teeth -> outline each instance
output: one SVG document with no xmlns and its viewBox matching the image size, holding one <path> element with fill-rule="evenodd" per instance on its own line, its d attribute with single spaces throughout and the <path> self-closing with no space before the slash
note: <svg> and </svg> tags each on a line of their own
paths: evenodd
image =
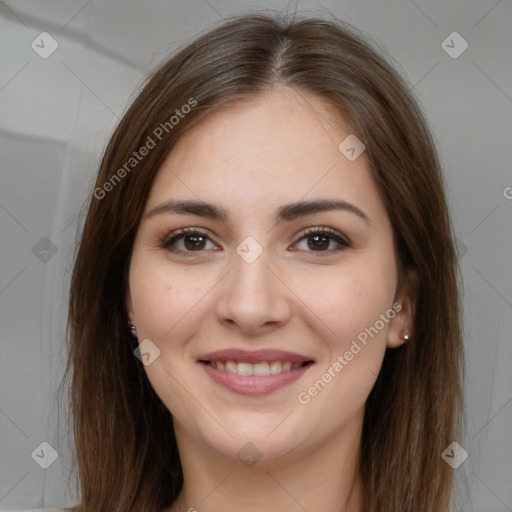
<svg viewBox="0 0 512 512">
<path fill-rule="evenodd" d="M 243 376 L 249 376 L 253 375 L 258 376 L 266 376 L 270 374 L 276 374 L 292 370 L 301 367 L 302 363 L 293 363 L 289 361 L 283 363 L 280 361 L 266 362 L 262 362 L 254 364 L 243 362 L 237 363 L 233 361 L 228 361 L 224 362 L 220 361 L 215 361 L 210 363 L 212 367 L 222 371 L 226 371 L 230 373 L 236 373 Z"/>
<path fill-rule="evenodd" d="M 252 365 L 248 366 L 252 366 L 252 370 L 254 375 L 263 376 L 269 375 L 270 371 L 268 362 L 261 362 L 263 363 L 259 363 Z"/>
<path fill-rule="evenodd" d="M 240 375 L 248 376 L 249 375 L 253 375 L 253 365 L 249 363 L 238 363 L 237 368 L 237 373 Z"/>
<path fill-rule="evenodd" d="M 231 361 L 227 361 L 229 362 L 226 362 L 225 370 L 231 373 L 237 373 L 237 364 Z M 211 363 L 218 369 L 220 369 L 217 365 L 219 364 L 217 363 L 213 362 L 215 363 Z"/>
<path fill-rule="evenodd" d="M 282 365 L 280 361 L 275 361 L 271 363 L 270 368 L 270 373 L 273 374 L 280 373 L 282 370 Z"/>
</svg>

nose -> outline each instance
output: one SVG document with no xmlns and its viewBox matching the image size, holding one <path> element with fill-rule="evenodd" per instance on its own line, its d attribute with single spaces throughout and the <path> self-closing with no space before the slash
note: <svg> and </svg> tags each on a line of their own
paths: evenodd
<svg viewBox="0 0 512 512">
<path fill-rule="evenodd" d="M 256 335 L 282 326 L 289 320 L 291 311 L 290 292 L 276 270 L 267 257 L 267 250 L 263 252 L 256 260 L 249 263 L 236 253 L 232 254 L 233 267 L 224 280 L 215 308 L 219 321 L 225 325 L 242 333 Z"/>
</svg>

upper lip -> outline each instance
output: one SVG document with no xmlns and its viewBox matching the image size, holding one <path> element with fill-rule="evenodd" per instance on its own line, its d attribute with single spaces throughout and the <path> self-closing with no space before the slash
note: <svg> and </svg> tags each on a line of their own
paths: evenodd
<svg viewBox="0 0 512 512">
<path fill-rule="evenodd" d="M 309 361 L 313 361 L 313 359 L 299 354 L 286 351 L 270 349 L 262 349 L 253 351 L 249 351 L 241 349 L 226 349 L 205 354 L 198 357 L 198 361 L 207 361 L 211 362 L 222 361 L 229 361 L 244 362 L 254 364 L 267 361 L 271 362 L 276 361 L 298 363 L 304 363 Z"/>
</svg>

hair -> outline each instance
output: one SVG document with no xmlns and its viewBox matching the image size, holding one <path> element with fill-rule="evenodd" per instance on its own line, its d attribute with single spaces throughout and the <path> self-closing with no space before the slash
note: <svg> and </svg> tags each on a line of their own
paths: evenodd
<svg viewBox="0 0 512 512">
<path fill-rule="evenodd" d="M 69 404 L 73 419 L 74 455 L 82 496 L 77 512 L 121 512 L 139 510 L 159 512 L 173 503 L 182 488 L 183 476 L 170 413 L 153 390 L 139 360 L 132 354 L 137 344 L 129 332 L 125 298 L 128 290 L 128 272 L 134 239 L 156 173 L 179 139 L 213 110 L 252 98 L 281 84 L 328 101 L 366 147 L 365 154 L 392 224 L 401 283 L 407 269 L 415 269 L 418 276 L 413 339 L 398 348 L 386 350 L 381 371 L 366 402 L 359 465 L 364 491 L 364 510 L 375 512 L 448 512 L 453 496 L 453 470 L 441 458 L 442 451 L 461 435 L 465 419 L 463 388 L 465 368 L 458 282 L 460 275 L 439 159 L 426 121 L 406 82 L 361 33 L 343 21 L 261 14 L 252 14 L 228 19 L 185 46 L 155 70 L 127 110 L 106 146 L 96 178 L 95 188 L 86 204 L 87 213 L 71 279 L 68 328 L 68 360 L 65 377 L 71 372 Z M 130 160 L 151 138 L 156 144 L 139 163 Z"/>
</svg>

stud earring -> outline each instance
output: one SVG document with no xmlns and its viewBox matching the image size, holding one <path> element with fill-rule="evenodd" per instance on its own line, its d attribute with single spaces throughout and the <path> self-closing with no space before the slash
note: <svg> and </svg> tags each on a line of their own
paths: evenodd
<svg viewBox="0 0 512 512">
<path fill-rule="evenodd" d="M 136 326 L 134 325 L 130 322 L 128 324 L 130 331 L 130 333 L 134 336 L 136 336 Z"/>
<path fill-rule="evenodd" d="M 406 341 L 410 339 L 410 333 L 408 329 L 401 331 L 400 336 L 401 339 L 406 340 Z"/>
</svg>

